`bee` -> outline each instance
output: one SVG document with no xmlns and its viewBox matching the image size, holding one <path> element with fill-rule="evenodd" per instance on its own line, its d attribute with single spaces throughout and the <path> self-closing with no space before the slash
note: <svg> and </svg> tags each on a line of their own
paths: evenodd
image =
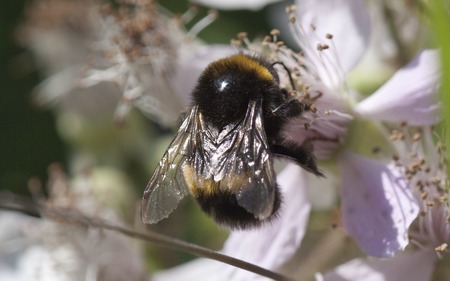
<svg viewBox="0 0 450 281">
<path fill-rule="evenodd" d="M 279 78 L 273 64 L 260 57 L 238 54 L 210 63 L 200 76 L 192 94 L 193 102 L 176 135 L 164 154 L 145 189 L 142 202 L 141 217 L 144 223 L 155 223 L 169 216 L 184 196 L 190 194 L 195 198 L 202 210 L 219 224 L 230 229 L 246 229 L 259 226 L 275 218 L 281 206 L 281 197 L 273 166 L 273 157 L 278 156 L 288 158 L 315 175 L 322 176 L 316 164 L 311 145 L 307 143 L 303 145 L 284 141 L 282 137 L 282 130 L 288 121 L 299 116 L 311 106 L 307 103 L 291 98 L 287 90 L 280 87 Z"/>
</svg>

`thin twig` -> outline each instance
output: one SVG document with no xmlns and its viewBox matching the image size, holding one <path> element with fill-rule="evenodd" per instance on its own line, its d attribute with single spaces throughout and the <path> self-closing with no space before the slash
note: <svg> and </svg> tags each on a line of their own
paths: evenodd
<svg viewBox="0 0 450 281">
<path fill-rule="evenodd" d="M 164 247 L 187 252 L 198 256 L 207 258 L 231 265 L 244 270 L 276 280 L 285 281 L 296 281 L 294 279 L 247 262 L 220 253 L 200 246 L 153 232 L 149 231 L 145 233 L 135 231 L 124 227 L 111 224 L 101 219 L 93 218 L 87 216 L 75 210 L 71 209 L 49 206 L 29 200 L 19 196 L 6 196 L 2 195 L 0 198 L 0 209 L 20 212 L 37 217 L 42 216 L 59 223 L 65 223 L 87 227 L 91 227 L 109 230 L 150 243 L 156 246 Z"/>
</svg>

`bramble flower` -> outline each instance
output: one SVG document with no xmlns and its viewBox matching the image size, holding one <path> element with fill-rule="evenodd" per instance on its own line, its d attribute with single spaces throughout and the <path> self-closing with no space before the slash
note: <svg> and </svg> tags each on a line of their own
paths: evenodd
<svg viewBox="0 0 450 281">
<path fill-rule="evenodd" d="M 175 126 L 179 115 L 189 103 L 185 83 L 187 64 L 193 64 L 190 59 L 208 48 L 196 38 L 196 34 L 208 25 L 217 16 L 213 11 L 195 23 L 189 30 L 184 30 L 184 24 L 192 20 L 196 12 L 193 8 L 180 16 L 173 15 L 159 6 L 156 2 L 147 0 L 140 1 L 128 0 L 119 1 L 113 6 L 94 1 L 71 1 L 39 0 L 29 5 L 27 19 L 21 27 L 19 34 L 22 44 L 30 49 L 39 66 L 48 77 L 38 86 L 34 100 L 38 105 L 50 107 L 55 111 L 58 132 L 74 151 L 70 164 L 75 167 L 84 166 L 86 162 L 98 162 L 124 166 L 132 159 L 146 169 L 154 163 L 159 155 L 155 151 L 159 140 L 152 139 L 152 133 L 147 121 L 144 117 L 130 110 L 137 107 L 144 114 L 163 127 Z M 184 69 L 184 74 L 179 72 Z"/>
<path fill-rule="evenodd" d="M 118 7 L 88 1 L 84 2 L 40 0 L 29 9 L 29 19 L 20 30 L 22 44 L 30 47 L 49 76 L 40 86 L 36 100 L 41 105 L 58 105 L 61 111 L 74 111 L 84 116 L 97 116 L 101 113 L 110 115 L 111 107 L 115 112 L 116 120 L 122 123 L 133 106 L 165 126 L 173 125 L 186 105 L 173 86 L 177 70 L 185 61 L 184 57 L 190 56 L 202 45 L 194 36 L 216 18 L 216 14 L 213 10 L 204 18 L 200 20 L 187 32 L 182 25 L 192 18 L 194 11 L 190 10 L 180 17 L 175 17 L 152 1 L 142 1 L 124 0 L 118 1 Z M 92 99 L 101 99 L 100 107 L 91 108 Z M 56 6 L 49 12 L 45 7 Z M 75 16 L 67 16 L 73 9 Z M 50 43 L 59 40 L 57 45 Z"/>
<path fill-rule="evenodd" d="M 337 156 L 341 174 L 341 198 L 342 218 L 345 229 L 368 255 L 380 257 L 388 257 L 405 248 L 409 241 L 407 235 L 409 227 L 418 214 L 419 208 L 416 201 L 407 187 L 408 183 L 388 161 L 381 162 L 355 155 L 342 146 L 346 137 L 347 129 L 353 119 L 367 119 L 376 122 L 380 120 L 391 122 L 404 121 L 411 125 L 430 124 L 436 123 L 439 106 L 435 96 L 439 82 L 438 55 L 436 51 L 424 51 L 409 64 L 400 70 L 383 86 L 369 97 L 359 102 L 356 94 L 347 83 L 346 74 L 356 65 L 368 43 L 369 20 L 361 1 L 322 1 L 318 4 L 302 0 L 302 9 L 294 16 L 295 9 L 289 9 L 292 33 L 302 50 L 301 57 L 274 42 L 269 44 L 275 52 L 276 57 L 298 74 L 294 79 L 300 85 L 299 89 L 309 97 L 320 96 L 314 102 L 316 109 L 305 120 L 290 128 L 286 136 L 298 141 L 312 139 L 319 158 L 328 154 L 322 153 L 324 149 L 333 149 Z M 320 17 L 319 10 L 323 14 L 325 8 L 332 10 L 333 14 Z M 333 98 L 333 103 L 327 103 L 327 99 Z M 345 20 L 339 18 L 348 20 L 349 28 L 345 24 Z M 333 24 L 339 21 L 339 25 Z"/>
<path fill-rule="evenodd" d="M 77 225 L 65 224 L 47 217 L 33 218 L 23 215 L 0 211 L 0 223 L 2 227 L 0 231 L 1 246 L 0 275 L 1 280 L 67 281 L 72 280 L 111 280 L 115 281 L 132 280 L 145 280 L 148 274 L 145 268 L 141 248 L 138 243 L 118 233 L 92 228 L 86 225 Z M 49 179 L 47 190 L 49 197 L 42 202 L 46 206 L 76 210 L 93 219 L 105 219 L 119 225 L 123 223 L 116 211 L 101 204 L 94 194 L 97 184 L 88 173 L 78 176 L 82 179 L 72 184 L 66 175 L 58 165 L 54 164 L 49 169 Z M 30 187 L 38 198 L 44 198 L 40 183 L 36 180 L 30 180 Z"/>
<path fill-rule="evenodd" d="M 90 87 L 107 82 L 117 84 L 122 95 L 116 110 L 116 115 L 119 120 L 125 117 L 133 105 L 165 125 L 173 124 L 183 107 L 172 88 L 171 82 L 178 55 L 179 46 L 183 45 L 188 48 L 188 36 L 181 28 L 180 24 L 174 19 L 159 9 L 157 5 L 150 1 L 137 2 L 133 1 L 121 1 L 121 6 L 117 9 L 108 4 L 101 7 L 99 23 L 100 27 L 98 32 L 101 36 L 97 42 L 93 42 L 94 54 L 80 84 L 83 87 Z"/>
<path fill-rule="evenodd" d="M 448 200 L 450 193 L 450 187 L 446 172 L 446 161 L 445 148 L 439 137 L 436 142 L 436 133 L 433 128 L 426 126 L 418 127 L 413 129 L 403 126 L 399 130 L 395 129 L 391 134 L 391 140 L 396 149 L 392 162 L 393 169 L 400 173 L 402 180 L 407 181 L 407 187 L 414 196 L 415 200 L 419 203 L 420 213 L 411 226 L 408 233 L 411 245 L 406 251 L 392 258 L 383 260 L 367 259 L 355 259 L 337 267 L 323 276 L 323 280 L 331 281 L 336 280 L 358 280 L 362 279 L 374 281 L 383 280 L 430 280 L 433 272 L 440 260 L 449 255 L 450 233 L 450 209 Z M 443 259 L 441 263 L 448 263 Z"/>
</svg>

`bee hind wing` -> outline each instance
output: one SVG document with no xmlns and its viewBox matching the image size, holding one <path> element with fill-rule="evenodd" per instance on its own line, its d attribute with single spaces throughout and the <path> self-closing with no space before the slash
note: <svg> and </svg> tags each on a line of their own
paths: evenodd
<svg viewBox="0 0 450 281">
<path fill-rule="evenodd" d="M 194 140 L 196 128 L 197 112 L 197 107 L 194 107 L 183 122 L 177 134 L 167 149 L 154 172 L 144 192 L 141 208 L 141 218 L 143 222 L 153 224 L 169 216 L 184 196 L 188 195 L 188 189 L 183 174 L 183 168 L 190 160 L 190 156 L 195 148 Z"/>
</svg>

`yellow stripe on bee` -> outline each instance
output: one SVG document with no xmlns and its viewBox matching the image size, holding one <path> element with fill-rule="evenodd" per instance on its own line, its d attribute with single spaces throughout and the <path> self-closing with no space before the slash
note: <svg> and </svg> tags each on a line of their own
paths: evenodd
<svg viewBox="0 0 450 281">
<path fill-rule="evenodd" d="M 241 68 L 241 70 L 248 71 L 254 71 L 261 79 L 270 81 L 275 80 L 269 69 L 256 60 L 242 54 L 238 54 L 230 57 L 219 60 L 214 63 L 213 62 L 214 68 L 219 69 L 229 64 L 234 64 Z"/>
<path fill-rule="evenodd" d="M 219 187 L 219 183 L 214 181 L 213 179 L 209 179 L 201 178 L 199 176 L 195 171 L 193 165 L 186 165 L 183 169 L 183 175 L 189 190 L 194 197 L 196 197 L 201 194 L 201 195 L 206 196 L 214 194 L 218 191 Z"/>
<path fill-rule="evenodd" d="M 208 179 L 200 177 L 195 171 L 193 165 L 186 165 L 183 169 L 183 176 L 186 182 L 188 188 L 190 192 L 193 196 L 210 196 L 219 192 L 220 190 L 220 186 L 222 186 L 223 191 L 228 191 L 236 194 L 241 187 L 248 187 L 250 179 L 245 173 L 230 175 L 225 176 L 222 180 L 216 181 L 212 178 Z"/>
</svg>

